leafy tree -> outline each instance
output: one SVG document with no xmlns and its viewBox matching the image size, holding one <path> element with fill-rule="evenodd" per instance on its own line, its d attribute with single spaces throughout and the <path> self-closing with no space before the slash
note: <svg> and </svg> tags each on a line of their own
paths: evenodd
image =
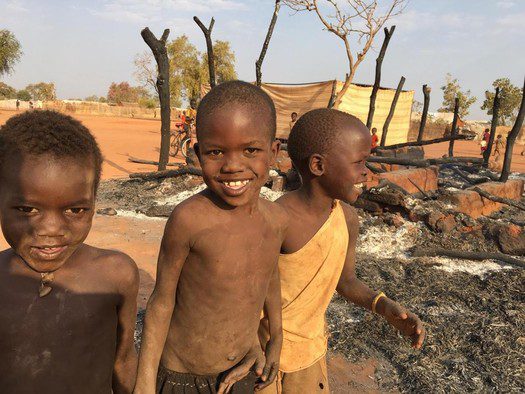
<svg viewBox="0 0 525 394">
<path fill-rule="evenodd" d="M 142 98 L 146 98 L 150 96 L 148 92 L 145 88 L 139 87 L 132 87 L 128 82 L 124 82 L 118 83 L 113 82 L 110 86 L 108 90 L 107 99 L 110 102 L 120 104 L 124 102 L 136 103 Z"/>
<path fill-rule="evenodd" d="M 469 108 L 477 99 L 476 97 L 472 97 L 470 89 L 464 92 L 460 90 L 461 88 L 457 79 L 452 77 L 451 73 L 447 73 L 446 78 L 446 85 L 442 86 L 440 90 L 443 90 L 443 98 L 442 107 L 438 109 L 438 112 L 453 112 L 455 104 L 455 98 L 458 97 L 459 99 L 459 116 L 464 119 L 469 113 Z"/>
<path fill-rule="evenodd" d="M 237 79 L 237 75 L 235 69 L 235 55 L 230 46 L 230 42 L 226 41 L 216 40 L 213 47 L 215 69 L 216 73 L 216 80 L 217 84 L 232 80 Z M 201 61 L 201 82 L 205 82 L 209 81 L 209 77 L 208 58 L 207 53 L 203 53 Z"/>
<path fill-rule="evenodd" d="M 56 100 L 56 92 L 54 83 L 50 82 L 50 83 L 41 82 L 39 83 L 27 85 L 25 89 L 31 96 L 33 100 L 39 100 L 43 101 L 50 100 Z"/>
<path fill-rule="evenodd" d="M 16 95 L 16 98 L 23 101 L 28 101 L 32 100 L 31 94 L 26 90 L 24 88 L 23 90 L 19 90 Z"/>
<path fill-rule="evenodd" d="M 200 97 L 200 88 L 202 83 L 208 83 L 209 79 L 209 72 L 207 64 L 207 54 L 200 53 L 185 34 L 176 38 L 167 45 L 167 49 L 170 60 L 170 93 L 173 106 L 181 107 L 183 100 L 189 101 L 193 100 L 197 101 Z M 217 40 L 214 44 L 214 52 L 217 83 L 219 83 L 237 78 L 235 70 L 235 56 L 230 46 L 230 42 Z"/>
<path fill-rule="evenodd" d="M 98 102 L 100 98 L 96 95 L 92 95 L 87 97 L 82 101 L 94 102 Z"/>
<path fill-rule="evenodd" d="M 170 62 L 170 93 L 173 106 L 180 107 L 183 99 L 189 100 L 198 98 L 200 92 L 201 70 L 200 53 L 185 34 L 176 38 L 167 45 L 167 49 Z"/>
<path fill-rule="evenodd" d="M 0 82 L 0 99 L 12 99 L 16 98 L 16 93 L 17 93 L 16 89 L 2 82 Z"/>
<path fill-rule="evenodd" d="M 22 55 L 21 46 L 19 42 L 16 38 L 13 33 L 3 28 L 0 32 L 0 76 L 11 73 L 13 69 L 15 64 L 19 61 Z"/>
<path fill-rule="evenodd" d="M 495 88 L 500 87 L 500 105 L 498 113 L 498 124 L 505 125 L 508 121 L 513 122 L 516 120 L 517 114 L 520 106 L 523 90 L 511 83 L 509 78 L 498 78 L 491 85 Z M 492 110 L 495 96 L 495 92 L 485 91 L 485 99 L 481 107 L 482 110 L 487 110 L 487 115 L 492 115 Z"/>
</svg>

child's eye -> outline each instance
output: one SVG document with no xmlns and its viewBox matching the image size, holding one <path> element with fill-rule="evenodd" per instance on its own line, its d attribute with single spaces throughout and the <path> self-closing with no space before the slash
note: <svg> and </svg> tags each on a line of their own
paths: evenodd
<svg viewBox="0 0 525 394">
<path fill-rule="evenodd" d="M 25 213 L 34 213 L 38 212 L 36 208 L 25 206 L 22 206 L 18 207 L 14 207 L 19 211 Z"/>
<path fill-rule="evenodd" d="M 250 154 L 254 154 L 258 152 L 260 149 L 252 147 L 248 147 L 250 148 L 246 148 L 245 151 Z"/>
<path fill-rule="evenodd" d="M 70 214 L 77 215 L 87 212 L 89 210 L 86 208 L 68 208 L 70 209 L 66 209 L 65 212 L 66 214 Z"/>
<path fill-rule="evenodd" d="M 217 149 L 212 150 L 208 151 L 208 154 L 212 156 L 218 156 L 222 154 L 222 151 Z"/>
</svg>

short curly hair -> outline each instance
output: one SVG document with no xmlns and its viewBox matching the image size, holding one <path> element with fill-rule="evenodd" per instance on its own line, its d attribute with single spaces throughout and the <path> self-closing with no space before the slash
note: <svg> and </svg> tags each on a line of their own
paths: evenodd
<svg viewBox="0 0 525 394">
<path fill-rule="evenodd" d="M 222 108 L 229 106 L 234 103 L 243 105 L 250 108 L 255 116 L 260 116 L 267 119 L 263 124 L 268 127 L 268 133 L 272 141 L 275 139 L 276 131 L 276 110 L 272 99 L 261 88 L 246 82 L 236 80 L 222 83 L 211 89 L 209 93 L 204 96 L 198 107 L 196 120 L 197 140 L 202 132 L 202 124 L 204 120 L 216 111 Z"/>
<path fill-rule="evenodd" d="M 322 108 L 312 110 L 306 113 L 297 120 L 290 133 L 288 140 L 287 147 L 289 155 L 293 163 L 298 169 L 302 168 L 313 154 L 327 154 L 336 142 L 340 132 L 340 127 L 344 124 L 359 128 L 366 128 L 362 121 L 350 114 L 334 109 Z"/>
<path fill-rule="evenodd" d="M 86 127 L 79 121 L 71 117 L 55 111 L 45 110 L 33 110 L 11 117 L 0 129 L 0 169 L 11 154 L 43 155 L 48 154 L 60 158 L 71 158 L 75 160 L 84 162 L 89 161 L 93 164 L 95 172 L 95 191 L 97 190 L 100 181 L 103 158 L 99 147 L 95 139 Z"/>
</svg>

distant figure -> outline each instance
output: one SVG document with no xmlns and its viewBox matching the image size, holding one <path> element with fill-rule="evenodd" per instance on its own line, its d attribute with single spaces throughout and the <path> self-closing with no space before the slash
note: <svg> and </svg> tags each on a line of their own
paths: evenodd
<svg viewBox="0 0 525 394">
<path fill-rule="evenodd" d="M 488 142 L 490 138 L 490 133 L 488 128 L 484 130 L 483 137 L 480 143 L 480 150 L 481 150 L 480 154 L 483 155 L 483 154 L 486 150 L 488 146 Z"/>
<path fill-rule="evenodd" d="M 29 108 L 32 109 L 34 108 L 34 105 L 32 101 L 29 101 Z"/>
<path fill-rule="evenodd" d="M 377 147 L 378 146 L 379 138 L 377 135 L 377 128 L 373 127 L 371 131 L 372 135 L 371 141 L 371 147 L 372 149 Z"/>
<path fill-rule="evenodd" d="M 16 110 L 18 111 L 20 106 L 20 102 L 18 98 L 16 101 Z"/>
<path fill-rule="evenodd" d="M 291 115 L 291 121 L 289 123 L 289 130 L 291 131 L 297 120 L 298 116 L 297 112 L 292 112 Z"/>
<path fill-rule="evenodd" d="M 497 155 L 499 156 L 503 150 L 503 145 L 504 147 L 502 136 L 503 135 L 499 134 L 496 139 L 495 143 L 495 147 L 493 155 L 495 156 Z"/>
</svg>

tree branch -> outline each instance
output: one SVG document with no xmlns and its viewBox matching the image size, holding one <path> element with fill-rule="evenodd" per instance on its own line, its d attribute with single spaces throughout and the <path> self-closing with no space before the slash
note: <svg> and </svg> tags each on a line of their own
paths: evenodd
<svg viewBox="0 0 525 394">
<path fill-rule="evenodd" d="M 275 0 L 275 6 L 274 11 L 267 33 L 259 58 L 256 62 L 256 82 L 257 86 L 261 86 L 262 80 L 262 74 L 261 70 L 262 64 L 268 48 L 269 44 L 277 19 L 280 8 L 280 0 Z"/>
<path fill-rule="evenodd" d="M 208 64 L 210 80 L 210 87 L 212 88 L 216 86 L 215 67 L 215 62 L 213 50 L 213 46 L 211 36 L 212 30 L 214 26 L 215 21 L 213 16 L 207 29 L 197 16 L 194 16 L 194 20 L 202 31 L 205 37 L 207 48 L 208 60 Z"/>
</svg>

